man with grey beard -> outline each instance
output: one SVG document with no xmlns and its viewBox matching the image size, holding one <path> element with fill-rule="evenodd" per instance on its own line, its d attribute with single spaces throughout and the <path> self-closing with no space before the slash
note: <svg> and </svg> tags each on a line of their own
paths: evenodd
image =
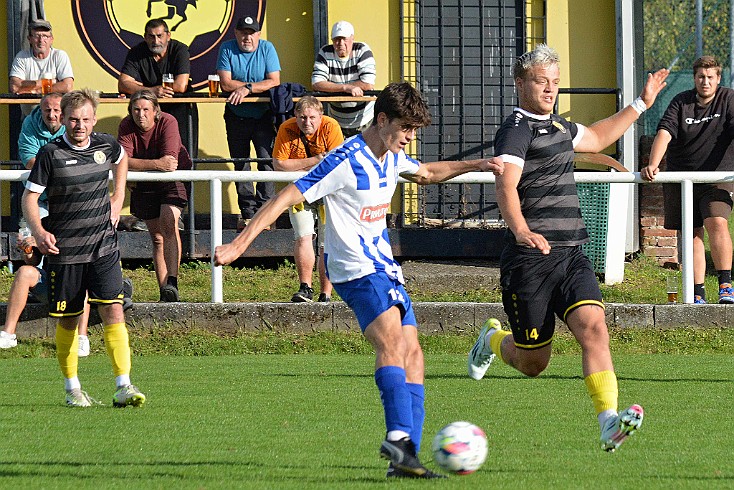
<svg viewBox="0 0 734 490">
<path fill-rule="evenodd" d="M 122 94 L 131 95 L 144 88 L 150 88 L 159 99 L 169 98 L 187 91 L 190 77 L 190 53 L 187 45 L 172 38 L 167 23 L 161 19 L 150 19 L 145 26 L 144 41 L 133 47 L 128 53 L 118 80 L 118 91 Z M 174 116 L 178 122 L 181 140 L 194 158 L 198 153 L 198 115 L 195 104 L 173 103 L 160 104 L 162 110 Z M 192 124 L 189 128 L 188 107 L 193 111 Z M 172 81 L 164 84 L 163 75 L 172 75 Z"/>
</svg>

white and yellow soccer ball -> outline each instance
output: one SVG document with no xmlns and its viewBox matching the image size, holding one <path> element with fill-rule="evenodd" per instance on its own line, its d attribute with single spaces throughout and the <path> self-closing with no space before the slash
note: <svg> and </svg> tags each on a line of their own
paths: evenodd
<svg viewBox="0 0 734 490">
<path fill-rule="evenodd" d="M 486 436 L 483 430 L 470 422 L 458 421 L 447 425 L 440 430 L 433 439 L 432 448 L 435 462 L 444 470 L 457 474 L 463 475 L 472 473 L 479 469 L 486 459 L 488 452 L 488 444 Z"/>
</svg>

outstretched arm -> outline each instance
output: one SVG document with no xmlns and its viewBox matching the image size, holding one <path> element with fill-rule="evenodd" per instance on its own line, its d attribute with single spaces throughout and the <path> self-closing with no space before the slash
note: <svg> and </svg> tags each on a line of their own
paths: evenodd
<svg viewBox="0 0 734 490">
<path fill-rule="evenodd" d="M 497 175 L 502 175 L 504 168 L 504 162 L 496 157 L 489 159 L 484 159 L 460 161 L 444 161 L 422 164 L 417 172 L 413 174 L 402 174 L 401 176 L 409 180 L 418 184 L 423 185 L 440 182 L 444 181 L 465 173 L 474 171 L 483 172 L 490 171 Z"/>
<path fill-rule="evenodd" d="M 294 184 L 289 184 L 273 198 L 269 200 L 260 208 L 251 221 L 239 235 L 230 243 L 216 247 L 213 259 L 215 267 L 228 264 L 240 257 L 247 249 L 258 235 L 269 225 L 275 221 L 289 207 L 304 201 L 304 196 Z"/>
<path fill-rule="evenodd" d="M 640 96 L 641 102 L 645 107 L 638 110 L 633 106 L 637 101 L 611 116 L 595 123 L 588 127 L 579 143 L 574 149 L 579 152 L 599 152 L 619 139 L 624 133 L 639 117 L 641 112 L 652 106 L 658 94 L 666 85 L 665 80 L 670 72 L 666 69 L 661 69 L 654 73 L 649 74 L 644 88 Z"/>
</svg>

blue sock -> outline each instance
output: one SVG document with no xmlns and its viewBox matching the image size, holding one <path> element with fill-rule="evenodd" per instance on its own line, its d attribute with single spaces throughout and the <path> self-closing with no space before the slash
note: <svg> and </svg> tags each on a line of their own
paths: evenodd
<svg viewBox="0 0 734 490">
<path fill-rule="evenodd" d="M 411 439 L 414 443 L 416 448 L 416 453 L 419 452 L 421 443 L 423 426 L 425 415 L 425 409 L 424 404 L 425 392 L 423 384 L 410 383 L 406 383 L 407 388 L 411 395 L 413 424 L 413 429 L 410 433 Z"/>
<path fill-rule="evenodd" d="M 384 408 L 385 420 L 387 431 L 400 430 L 412 435 L 413 423 L 411 395 L 406 385 L 406 379 L 405 370 L 396 366 L 383 366 L 375 372 L 375 381 L 380 393 L 380 397 Z"/>
</svg>

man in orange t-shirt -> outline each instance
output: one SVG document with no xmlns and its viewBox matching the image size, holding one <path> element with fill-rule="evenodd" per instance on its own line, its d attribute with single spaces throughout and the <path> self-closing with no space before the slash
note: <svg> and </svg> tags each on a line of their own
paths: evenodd
<svg viewBox="0 0 734 490">
<path fill-rule="evenodd" d="M 276 171 L 306 171 L 320 163 L 326 153 L 341 145 L 344 140 L 340 126 L 335 119 L 323 115 L 323 106 L 319 100 L 311 96 L 305 96 L 300 99 L 295 107 L 295 117 L 286 121 L 280 126 L 273 149 L 273 166 Z M 313 302 L 312 276 L 315 256 L 312 240 L 316 230 L 315 223 L 319 222 L 318 234 L 319 250 L 318 268 L 321 287 L 321 292 L 318 298 L 318 302 L 330 302 L 332 286 L 326 274 L 323 256 L 323 239 L 324 219 L 323 204 L 315 204 L 302 203 L 289 209 L 289 217 L 293 227 L 295 240 L 294 257 L 300 284 L 299 290 L 292 297 L 293 302 Z"/>
</svg>

